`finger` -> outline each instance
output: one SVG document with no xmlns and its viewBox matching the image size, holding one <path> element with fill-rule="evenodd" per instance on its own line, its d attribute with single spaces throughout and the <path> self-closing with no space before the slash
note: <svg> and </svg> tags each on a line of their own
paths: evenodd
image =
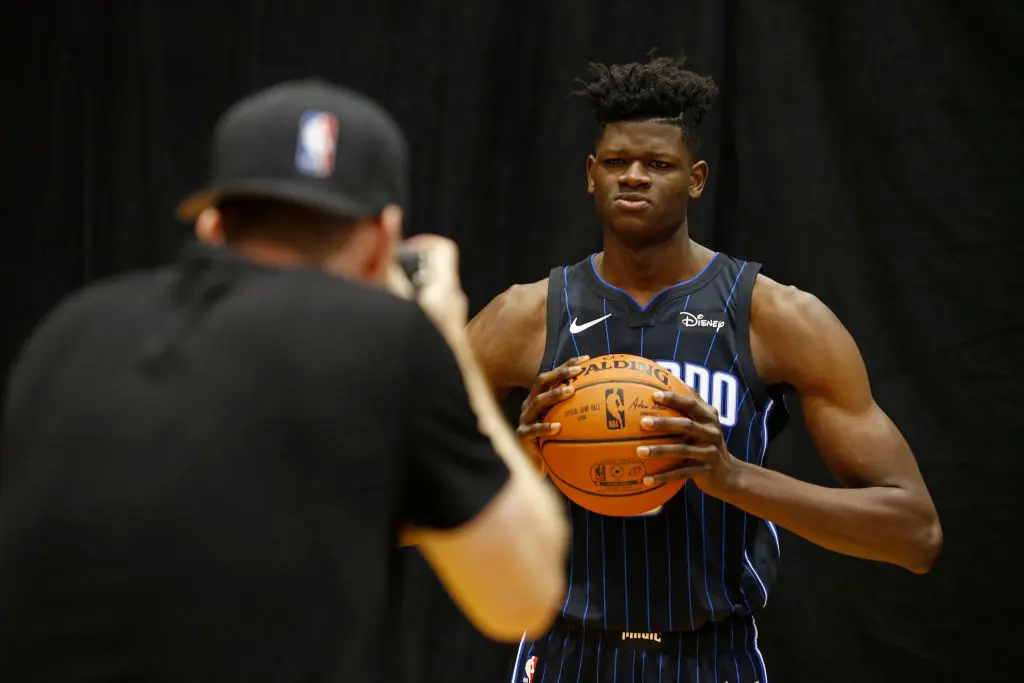
<svg viewBox="0 0 1024 683">
<path fill-rule="evenodd" d="M 674 443 L 643 446 L 637 447 L 637 457 L 642 459 L 667 457 L 681 459 L 690 459 L 702 461 L 714 455 L 718 449 L 716 445 L 707 444 Z"/>
<path fill-rule="evenodd" d="M 718 414 L 716 410 L 697 395 L 686 395 L 673 392 L 664 392 L 658 391 L 653 394 L 654 401 L 674 408 L 694 417 L 699 417 L 710 420 L 718 420 Z"/>
<path fill-rule="evenodd" d="M 417 234 L 404 239 L 404 244 L 420 250 L 430 250 L 438 248 L 453 247 L 457 248 L 455 242 L 449 238 L 440 235 L 427 233 Z"/>
<path fill-rule="evenodd" d="M 394 294 L 402 298 L 412 300 L 415 295 L 415 288 L 402 269 L 398 264 L 391 264 L 387 271 L 386 288 Z"/>
<path fill-rule="evenodd" d="M 641 427 L 647 430 L 687 435 L 693 438 L 704 440 L 718 440 L 721 430 L 717 423 L 700 422 L 688 417 L 666 417 L 646 416 L 641 419 Z"/>
<path fill-rule="evenodd" d="M 520 423 L 529 424 L 536 422 L 540 415 L 541 415 L 552 406 L 571 397 L 576 390 L 570 385 L 563 385 L 544 392 L 527 401 L 520 416 Z"/>
<path fill-rule="evenodd" d="M 534 401 L 534 406 L 544 410 L 557 403 L 565 400 L 572 396 L 575 392 L 575 388 L 567 384 L 561 386 L 557 386 L 537 396 Z"/>
<path fill-rule="evenodd" d="M 641 446 L 637 448 L 637 457 L 643 459 L 660 458 L 690 459 L 703 462 L 712 456 L 718 451 L 718 446 L 711 444 L 677 443 L 664 444 Z"/>
<path fill-rule="evenodd" d="M 438 235 L 424 234 L 411 237 L 405 241 L 405 245 L 423 253 L 420 273 L 421 289 L 425 289 L 435 286 L 460 289 L 461 285 L 459 279 L 459 253 L 457 245 L 451 240 Z"/>
<path fill-rule="evenodd" d="M 565 382 L 582 373 L 584 369 L 579 364 L 588 361 L 590 356 L 582 356 L 570 359 L 561 365 L 554 369 L 540 374 L 537 379 L 535 386 L 539 391 L 546 389 L 548 386 L 562 382 Z"/>
<path fill-rule="evenodd" d="M 453 266 L 457 273 L 459 252 L 457 244 L 451 239 L 439 235 L 429 234 L 422 234 L 407 238 L 404 242 L 405 246 L 427 254 L 438 263 L 447 266 Z"/>
<path fill-rule="evenodd" d="M 702 464 L 684 467 L 661 473 L 645 476 L 642 481 L 646 486 L 651 486 L 673 482 L 688 479 L 694 476 L 710 469 L 711 465 L 703 462 Z"/>
<path fill-rule="evenodd" d="M 560 423 L 536 423 L 532 424 L 524 424 L 517 427 L 517 434 L 524 439 L 534 439 L 553 435 L 558 433 L 561 427 Z"/>
</svg>

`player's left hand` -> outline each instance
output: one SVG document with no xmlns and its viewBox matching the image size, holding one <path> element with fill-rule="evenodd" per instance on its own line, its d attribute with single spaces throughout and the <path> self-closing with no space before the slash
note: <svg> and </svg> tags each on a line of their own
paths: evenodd
<svg viewBox="0 0 1024 683">
<path fill-rule="evenodd" d="M 653 444 L 639 447 L 636 452 L 639 458 L 659 458 L 666 457 L 678 459 L 680 464 L 678 468 L 663 473 L 651 475 L 645 478 L 645 484 L 654 485 L 684 479 L 692 479 L 699 489 L 710 495 L 727 490 L 731 486 L 740 463 L 728 450 L 717 410 L 699 398 L 670 392 L 655 392 L 654 400 L 679 412 L 684 417 L 644 417 L 641 421 L 642 428 L 661 433 L 677 433 L 682 438 L 676 443 Z"/>
</svg>

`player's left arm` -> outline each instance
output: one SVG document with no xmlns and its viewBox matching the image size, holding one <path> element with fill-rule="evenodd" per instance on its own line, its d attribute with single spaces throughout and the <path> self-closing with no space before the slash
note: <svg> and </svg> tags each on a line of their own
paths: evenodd
<svg viewBox="0 0 1024 683">
<path fill-rule="evenodd" d="M 651 447 L 649 456 L 663 454 L 688 459 L 689 466 L 681 468 L 706 493 L 777 524 L 818 545 L 843 554 L 894 564 L 918 574 L 929 572 L 942 547 L 942 532 L 937 513 L 910 446 L 894 423 L 875 402 L 862 356 L 853 338 L 828 307 L 812 295 L 791 287 L 785 287 L 761 276 L 754 290 L 751 317 L 751 342 L 755 363 L 766 384 L 790 384 L 799 394 L 805 424 L 821 456 L 844 488 L 822 487 L 737 459 L 727 452 L 716 412 L 702 401 L 670 394 L 664 401 L 686 413 L 689 418 L 659 418 L 653 429 L 667 428 L 689 435 L 689 444 Z"/>
<path fill-rule="evenodd" d="M 814 295 L 763 278 L 753 292 L 751 323 L 755 362 L 764 367 L 763 375 L 767 381 L 790 384 L 798 393 L 806 427 L 826 465 L 845 488 L 835 489 L 810 485 L 774 471 L 743 464 L 727 501 L 762 518 L 770 520 L 819 545 L 849 555 L 896 564 L 918 574 L 929 571 L 942 547 L 942 532 L 937 512 L 910 446 L 895 424 L 874 400 L 865 364 L 855 341 L 833 312 Z"/>
</svg>

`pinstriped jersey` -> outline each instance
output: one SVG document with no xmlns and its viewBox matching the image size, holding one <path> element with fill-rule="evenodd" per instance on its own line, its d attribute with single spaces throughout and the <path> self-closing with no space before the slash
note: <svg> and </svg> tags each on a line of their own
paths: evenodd
<svg viewBox="0 0 1024 683">
<path fill-rule="evenodd" d="M 691 481 L 656 514 L 628 519 L 594 514 L 567 500 L 572 530 L 568 593 L 562 612 L 564 618 L 601 629 L 641 632 L 692 631 L 735 614 L 748 615 L 763 607 L 775 578 L 780 551 L 775 526 L 704 494 Z M 625 353 L 648 357 L 676 375 L 718 410 L 727 446 L 735 457 L 762 465 L 771 438 L 785 424 L 785 409 L 758 377 L 751 356 L 749 337 L 750 299 L 760 264 L 738 260 L 718 253 L 697 277 L 664 290 L 642 307 L 628 293 L 605 282 L 595 270 L 594 255 L 574 265 L 554 268 L 549 277 L 547 335 L 543 368 L 554 368 L 574 356 Z"/>
</svg>

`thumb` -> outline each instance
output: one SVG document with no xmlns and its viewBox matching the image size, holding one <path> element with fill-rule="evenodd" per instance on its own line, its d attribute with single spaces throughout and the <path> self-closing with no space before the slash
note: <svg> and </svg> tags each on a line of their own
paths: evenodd
<svg viewBox="0 0 1024 683">
<path fill-rule="evenodd" d="M 415 288 L 398 264 L 393 263 L 388 267 L 385 285 L 387 290 L 401 298 L 407 299 L 411 299 L 415 298 Z"/>
</svg>

